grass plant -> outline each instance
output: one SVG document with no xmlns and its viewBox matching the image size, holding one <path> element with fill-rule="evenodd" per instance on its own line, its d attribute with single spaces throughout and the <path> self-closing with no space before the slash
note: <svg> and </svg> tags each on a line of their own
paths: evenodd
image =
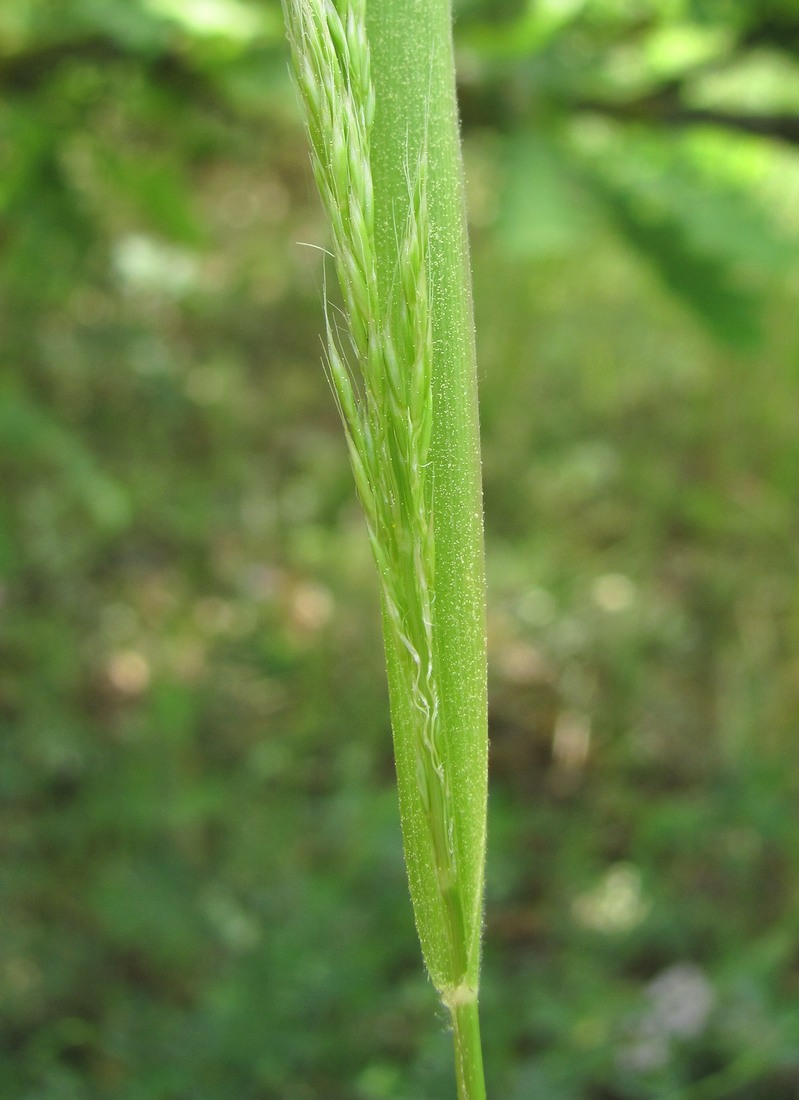
<svg viewBox="0 0 799 1100">
<path fill-rule="evenodd" d="M 427 969 L 452 1021 L 459 1097 L 474 1100 L 485 1096 L 477 1007 L 486 827 L 485 595 L 474 337 L 448 0 L 283 0 L 318 189 L 331 225 L 335 267 L 343 298 L 343 315 L 327 310 L 327 373 L 344 427 L 351 464 L 379 577 L 404 849 L 417 928 Z"/>
</svg>

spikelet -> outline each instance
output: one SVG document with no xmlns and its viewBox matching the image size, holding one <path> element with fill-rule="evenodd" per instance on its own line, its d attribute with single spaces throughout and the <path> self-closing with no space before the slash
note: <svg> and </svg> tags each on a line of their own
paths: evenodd
<svg viewBox="0 0 799 1100">
<path fill-rule="evenodd" d="M 344 303 L 346 333 L 342 335 L 327 316 L 326 370 L 344 426 L 351 465 L 380 579 L 385 623 L 397 644 L 404 694 L 413 717 L 414 781 L 427 826 L 430 862 L 435 872 L 442 926 L 448 942 L 443 950 L 430 951 L 430 938 L 416 917 L 429 971 L 445 1003 L 470 995 L 463 983 L 469 952 L 458 890 L 457 846 L 441 726 L 434 639 L 435 565 L 434 496 L 430 457 L 433 411 L 432 377 L 433 353 L 429 273 L 428 168 L 425 151 L 406 170 L 408 193 L 407 215 L 397 227 L 397 267 L 388 300 L 381 299 L 377 270 L 374 199 L 370 161 L 370 141 L 375 109 L 363 0 L 283 0 L 296 80 L 302 99 L 315 179 L 332 229 L 334 261 Z M 422 872 L 408 865 L 411 880 Z"/>
</svg>

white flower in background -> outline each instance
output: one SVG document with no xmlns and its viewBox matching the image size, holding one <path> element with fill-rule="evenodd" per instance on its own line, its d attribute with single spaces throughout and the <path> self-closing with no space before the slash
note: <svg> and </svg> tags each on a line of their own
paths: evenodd
<svg viewBox="0 0 799 1100">
<path fill-rule="evenodd" d="M 608 613 L 618 613 L 629 609 L 634 603 L 636 596 L 636 588 L 633 582 L 625 575 L 618 573 L 609 573 L 600 576 L 596 579 L 592 587 L 592 596 L 594 601 L 600 609 Z"/>
<path fill-rule="evenodd" d="M 197 256 L 189 250 L 165 243 L 142 234 L 128 234 L 115 241 L 112 257 L 113 267 L 126 289 L 136 292 L 153 292 L 177 298 L 193 289 L 197 282 L 199 273 L 199 264 Z"/>
<path fill-rule="evenodd" d="M 715 1001 L 714 989 L 703 970 L 694 964 L 683 962 L 667 968 L 654 978 L 645 989 L 646 1007 L 632 1029 L 632 1034 L 620 1052 L 619 1061 L 624 1068 L 637 1072 L 645 1072 L 660 1068 L 669 1061 L 673 1040 L 690 1039 L 699 1036 L 705 1029 Z"/>
<path fill-rule="evenodd" d="M 627 932 L 642 922 L 651 908 L 651 904 L 643 895 L 640 873 L 636 867 L 627 863 L 617 863 L 609 869 L 594 889 L 576 898 L 572 907 L 574 919 L 584 927 L 608 934 Z"/>
</svg>

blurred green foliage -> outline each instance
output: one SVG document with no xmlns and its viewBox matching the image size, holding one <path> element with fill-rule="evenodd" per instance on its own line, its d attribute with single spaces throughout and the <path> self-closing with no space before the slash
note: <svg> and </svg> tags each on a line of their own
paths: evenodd
<svg viewBox="0 0 799 1100">
<path fill-rule="evenodd" d="M 319 366 L 322 272 L 323 233 L 289 83 L 278 6 L 266 0 L 8 0 L 0 8 L 0 724 L 0 1095 L 18 1100 L 420 1100 L 451 1095 L 449 1040 L 421 971 L 402 868 L 373 577 L 332 401 Z M 490 598 L 492 790 L 483 1023 L 491 1094 L 512 1100 L 787 1100 L 799 1094 L 799 841 L 794 816 L 799 785 L 798 382 L 799 18 L 793 1 L 461 0 L 457 27 L 482 379 Z"/>
</svg>

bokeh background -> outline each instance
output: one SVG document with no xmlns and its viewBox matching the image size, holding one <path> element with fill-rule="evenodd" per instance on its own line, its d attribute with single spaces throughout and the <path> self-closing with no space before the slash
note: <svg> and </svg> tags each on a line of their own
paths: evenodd
<svg viewBox="0 0 799 1100">
<path fill-rule="evenodd" d="M 321 368 L 323 257 L 326 238 L 288 72 L 279 8 L 270 0 L 2 0 L 0 33 L 0 1095 L 9 1100 L 422 1100 L 453 1097 L 450 1036 L 420 964 L 401 856 L 374 579 L 335 410 Z M 456 28 L 478 321 L 490 596 L 491 797 L 483 1020 L 490 1095 L 507 1100 L 793 1100 L 799 1095 L 799 324 L 799 10 L 791 0 L 459 0 Z"/>
</svg>

